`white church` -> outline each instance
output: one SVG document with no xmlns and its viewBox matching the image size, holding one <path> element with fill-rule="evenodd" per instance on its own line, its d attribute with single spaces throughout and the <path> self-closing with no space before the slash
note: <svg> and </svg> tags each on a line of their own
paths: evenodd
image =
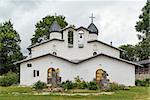
<svg viewBox="0 0 150 100">
<path fill-rule="evenodd" d="M 61 29 L 61 28 L 57 22 L 58 21 L 54 21 L 49 30 L 49 39 L 41 41 L 41 42 L 29 46 L 28 49 L 30 51 L 29 55 L 26 59 L 16 62 L 21 65 L 20 66 L 20 85 L 31 85 L 40 80 L 40 81 L 44 82 L 48 84 L 50 83 L 53 76 L 53 72 L 57 72 L 58 77 L 59 75 L 59 80 L 62 82 L 67 80 L 71 80 L 73 81 L 75 77 L 79 76 L 79 77 L 88 82 L 93 80 L 94 79 L 98 80 L 100 77 L 99 73 L 101 69 L 102 70 L 106 71 L 108 75 L 107 78 L 108 78 L 110 82 L 115 82 L 119 84 L 123 84 L 127 86 L 134 86 L 135 84 L 135 67 L 140 66 L 139 64 L 129 61 L 120 58 L 120 54 L 124 51 L 120 49 L 109 44 L 103 42 L 97 39 L 99 34 L 97 27 L 94 25 L 93 20 L 87 28 L 82 26 L 77 28 L 70 26 L 63 29 Z"/>
</svg>

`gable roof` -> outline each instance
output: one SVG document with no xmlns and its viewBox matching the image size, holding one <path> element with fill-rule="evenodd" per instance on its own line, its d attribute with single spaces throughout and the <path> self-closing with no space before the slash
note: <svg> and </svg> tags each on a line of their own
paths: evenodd
<svg viewBox="0 0 150 100">
<path fill-rule="evenodd" d="M 16 64 L 17 64 L 25 62 L 36 59 L 50 55 L 51 56 L 64 60 L 74 64 L 80 64 L 81 63 L 89 60 L 100 56 L 104 56 L 110 58 L 120 61 L 130 64 L 135 65 L 133 66 L 138 66 L 143 67 L 143 66 L 137 63 L 136 63 L 129 61 L 119 58 L 114 57 L 101 53 L 99 54 L 85 59 L 77 61 L 73 61 L 59 56 L 54 55 L 50 53 L 49 53 L 47 54 L 46 54 L 36 57 L 26 59 L 13 63 Z"/>
<path fill-rule="evenodd" d="M 86 28 L 82 26 L 81 26 L 77 28 L 75 28 L 71 26 L 70 26 L 68 27 L 67 27 L 61 30 L 62 32 L 70 28 L 76 31 L 82 28 L 90 32 L 91 31 Z"/>
<path fill-rule="evenodd" d="M 26 49 L 29 49 L 40 45 L 46 43 L 50 41 L 65 41 L 61 39 L 50 39 L 45 41 L 44 41 L 40 43 L 37 43 L 33 45 L 31 45 Z"/>
<path fill-rule="evenodd" d="M 98 40 L 89 40 L 91 41 L 87 41 L 89 42 L 87 43 L 98 42 L 102 44 L 106 45 L 117 50 L 122 51 L 124 52 L 125 51 L 121 49 L 108 44 Z"/>
</svg>

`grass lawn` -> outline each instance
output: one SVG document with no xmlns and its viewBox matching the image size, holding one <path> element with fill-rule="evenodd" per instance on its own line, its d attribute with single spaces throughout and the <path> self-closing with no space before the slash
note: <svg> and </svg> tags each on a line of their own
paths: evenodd
<svg viewBox="0 0 150 100">
<path fill-rule="evenodd" d="M 20 87 L 13 86 L 9 87 L 0 87 L 0 100 L 150 100 L 150 87 L 131 87 L 130 90 L 123 90 L 117 91 L 112 94 L 109 95 L 103 94 L 95 96 L 96 95 L 80 96 L 82 95 L 66 96 L 58 95 L 54 93 L 48 94 L 46 94 L 38 95 L 38 93 L 34 91 L 29 87 Z M 98 93 L 99 91 L 80 90 L 70 90 L 69 92 L 74 94 L 81 93 Z"/>
</svg>

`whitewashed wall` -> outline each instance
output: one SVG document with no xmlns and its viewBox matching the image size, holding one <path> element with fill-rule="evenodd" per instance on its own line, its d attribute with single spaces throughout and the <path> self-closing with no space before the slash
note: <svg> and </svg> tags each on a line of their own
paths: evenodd
<svg viewBox="0 0 150 100">
<path fill-rule="evenodd" d="M 62 33 L 57 32 L 54 32 L 50 33 L 50 39 L 62 39 Z"/>
<path fill-rule="evenodd" d="M 80 60 L 93 56 L 93 52 L 97 51 L 97 54 L 102 53 L 115 57 L 119 58 L 120 56 L 120 51 L 103 44 L 98 42 L 87 43 L 88 39 L 88 36 L 89 38 L 91 34 L 89 34 L 87 30 L 83 29 L 82 28 L 76 31 L 71 28 L 66 30 L 63 33 L 63 39 L 66 41 L 60 41 L 54 40 L 41 45 L 35 47 L 31 49 L 32 53 L 32 57 L 40 56 L 41 55 L 54 52 L 55 51 L 56 51 L 58 56 L 66 58 L 72 60 Z M 68 48 L 68 31 L 71 30 L 72 30 L 74 35 L 74 41 L 73 48 Z M 83 48 L 79 48 L 78 45 L 78 41 L 79 35 L 78 37 L 78 32 L 82 30 L 83 32 L 84 30 L 84 41 L 83 39 L 84 46 Z M 54 49 L 53 45 L 57 45 L 56 46 Z M 50 33 L 53 35 L 55 34 Z M 57 33 L 56 36 L 57 36 L 58 35 Z M 93 46 L 97 45 L 96 46 L 96 47 Z M 52 36 L 54 37 L 55 37 L 55 36 Z M 59 34 L 60 35 L 60 32 Z"/>
<path fill-rule="evenodd" d="M 20 84 L 23 85 L 31 85 L 39 80 L 44 81 L 42 82 L 47 82 L 47 72 L 48 68 L 52 68 L 51 67 L 60 69 L 60 76 L 62 77 L 62 81 L 68 80 L 72 80 L 78 75 L 86 81 L 90 81 L 94 79 L 92 78 L 95 78 L 95 73 L 98 68 L 100 68 L 104 70 L 109 74 L 108 79 L 109 77 L 110 81 L 115 82 L 129 86 L 134 86 L 135 78 L 135 66 L 130 64 L 124 63 L 126 62 L 121 62 L 117 60 L 105 57 L 102 56 L 91 59 L 87 61 L 83 62 L 79 64 L 73 64 L 67 61 L 51 56 L 46 56 L 41 58 L 40 58 L 30 61 L 23 63 L 20 66 Z M 38 77 L 33 77 L 33 70 L 39 70 L 40 76 Z M 27 63 L 31 63 L 32 65 L 32 67 L 27 67 Z"/>
</svg>

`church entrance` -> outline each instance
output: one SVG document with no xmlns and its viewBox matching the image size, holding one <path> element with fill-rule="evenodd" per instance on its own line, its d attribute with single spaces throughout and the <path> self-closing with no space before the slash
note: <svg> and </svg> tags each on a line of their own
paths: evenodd
<svg viewBox="0 0 150 100">
<path fill-rule="evenodd" d="M 98 82 L 103 79 L 103 75 L 104 71 L 102 69 L 98 69 L 96 72 L 96 81 Z"/>
<path fill-rule="evenodd" d="M 47 72 L 47 84 L 51 84 L 52 86 L 56 86 L 61 83 L 61 77 L 59 75 L 59 68 L 55 69 L 53 68 L 49 68 Z"/>
<path fill-rule="evenodd" d="M 101 69 L 97 69 L 96 72 L 96 81 L 99 86 L 103 89 L 108 89 L 109 87 L 109 79 L 107 79 L 108 74 L 106 73 L 107 72 Z"/>
</svg>

